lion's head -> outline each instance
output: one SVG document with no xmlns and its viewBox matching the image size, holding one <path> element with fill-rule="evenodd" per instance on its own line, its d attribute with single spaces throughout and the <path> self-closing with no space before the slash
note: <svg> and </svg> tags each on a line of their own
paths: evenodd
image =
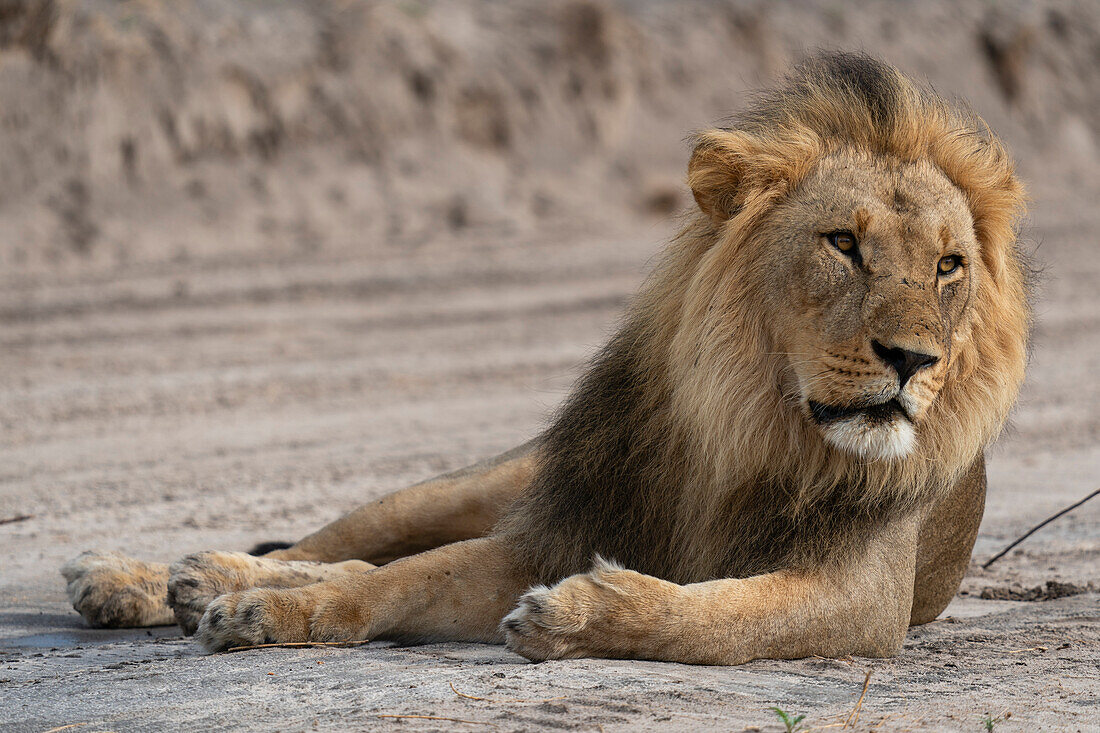
<svg viewBox="0 0 1100 733">
<path fill-rule="evenodd" d="M 832 445 L 855 455 L 873 459 L 897 459 L 907 457 L 916 446 L 916 428 L 929 413 L 948 377 L 957 340 L 969 333 L 972 320 L 971 291 L 982 277 L 981 250 L 965 195 L 929 160 L 906 163 L 851 151 L 840 151 L 824 157 L 800 185 L 773 208 L 766 220 L 773 225 L 760 235 L 762 277 L 770 279 L 762 293 L 773 316 L 772 341 L 790 362 L 782 387 L 796 398 Z"/>
<path fill-rule="evenodd" d="M 766 455 L 763 473 L 776 473 L 777 463 L 808 476 L 877 475 L 882 482 L 953 475 L 967 466 L 1000 429 L 1023 379 L 1029 318 L 1024 269 L 1016 247 L 1016 222 L 1022 210 L 1023 192 L 1007 153 L 981 120 L 918 88 L 893 68 L 858 54 L 821 56 L 802 65 L 784 86 L 726 127 L 699 134 L 689 169 L 689 183 L 699 207 L 647 297 L 650 312 L 674 300 L 671 364 L 677 400 L 715 456 Z"/>
</svg>

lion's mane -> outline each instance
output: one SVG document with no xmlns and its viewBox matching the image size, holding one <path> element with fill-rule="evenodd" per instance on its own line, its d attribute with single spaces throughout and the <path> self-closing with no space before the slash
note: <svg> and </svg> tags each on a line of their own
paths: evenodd
<svg viewBox="0 0 1100 733">
<path fill-rule="evenodd" d="M 983 121 L 915 85 L 893 68 L 859 54 L 820 55 L 800 66 L 779 90 L 764 96 L 728 126 L 696 135 L 688 181 L 699 204 L 633 303 L 620 330 L 596 358 L 543 436 L 539 466 L 529 487 L 497 529 L 515 537 L 516 545 L 547 582 L 585 569 L 596 552 L 631 568 L 678 582 L 743 576 L 826 560 L 837 549 L 860 540 L 891 517 L 926 506 L 952 485 L 1000 432 L 1023 378 L 1028 338 L 1027 269 L 1017 246 L 1016 224 L 1025 198 L 1008 154 Z M 770 327 L 760 310 L 762 279 L 754 276 L 755 234 L 776 201 L 798 185 L 822 158 L 842 148 L 909 162 L 929 160 L 966 195 L 981 250 L 967 330 L 957 334 L 947 380 L 920 428 L 917 449 L 902 461 L 868 462 L 831 448 L 779 386 L 786 359 L 773 348 Z"/>
</svg>

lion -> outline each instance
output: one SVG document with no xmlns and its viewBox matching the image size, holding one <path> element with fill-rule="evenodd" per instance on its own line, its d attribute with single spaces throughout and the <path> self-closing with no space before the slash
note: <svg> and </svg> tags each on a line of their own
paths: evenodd
<svg viewBox="0 0 1100 733">
<path fill-rule="evenodd" d="M 105 553 L 85 553 L 62 568 L 74 607 L 94 626 L 178 623 L 210 652 L 263 643 L 389 639 L 410 643 L 452 640 L 503 644 L 528 659 L 607 657 L 725 665 L 770 658 L 896 655 L 910 626 L 930 622 L 948 605 L 966 571 L 985 503 L 984 451 L 1004 425 L 1024 377 L 1030 321 L 1028 269 L 1016 239 L 1026 196 L 1005 148 L 977 116 L 954 107 L 884 63 L 854 53 L 813 56 L 729 125 L 695 135 L 687 180 L 697 204 L 632 303 L 621 327 L 594 359 L 545 431 L 531 442 L 490 461 L 389 494 L 290 546 L 259 555 L 204 551 L 167 566 Z"/>
</svg>

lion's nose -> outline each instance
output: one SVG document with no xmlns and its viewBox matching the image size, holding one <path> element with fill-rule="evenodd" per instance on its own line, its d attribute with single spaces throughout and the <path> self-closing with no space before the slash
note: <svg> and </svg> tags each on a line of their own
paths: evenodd
<svg viewBox="0 0 1100 733">
<path fill-rule="evenodd" d="M 896 347 L 886 346 L 872 339 L 871 345 L 874 352 L 882 361 L 895 369 L 899 377 L 899 389 L 903 388 L 909 379 L 920 369 L 931 366 L 939 361 L 939 357 L 932 355 Z"/>
</svg>

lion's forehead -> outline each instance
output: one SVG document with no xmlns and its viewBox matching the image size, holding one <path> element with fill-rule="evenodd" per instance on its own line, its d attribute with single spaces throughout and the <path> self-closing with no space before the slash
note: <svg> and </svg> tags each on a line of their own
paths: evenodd
<svg viewBox="0 0 1100 733">
<path fill-rule="evenodd" d="M 973 219 L 964 193 L 941 171 L 927 160 L 907 163 L 891 159 L 838 153 L 822 161 L 800 189 L 800 194 L 820 211 L 825 226 L 844 227 L 848 221 L 865 242 L 868 256 L 880 253 L 888 256 L 894 266 L 917 260 L 923 261 L 954 246 L 965 249 L 973 242 Z"/>
<path fill-rule="evenodd" d="M 953 215 L 968 214 L 965 194 L 939 169 L 927 161 L 908 163 L 892 162 L 887 159 L 858 159 L 838 157 L 824 160 L 818 168 L 814 188 L 832 192 L 837 203 L 861 203 L 902 215 L 939 212 Z"/>
</svg>

